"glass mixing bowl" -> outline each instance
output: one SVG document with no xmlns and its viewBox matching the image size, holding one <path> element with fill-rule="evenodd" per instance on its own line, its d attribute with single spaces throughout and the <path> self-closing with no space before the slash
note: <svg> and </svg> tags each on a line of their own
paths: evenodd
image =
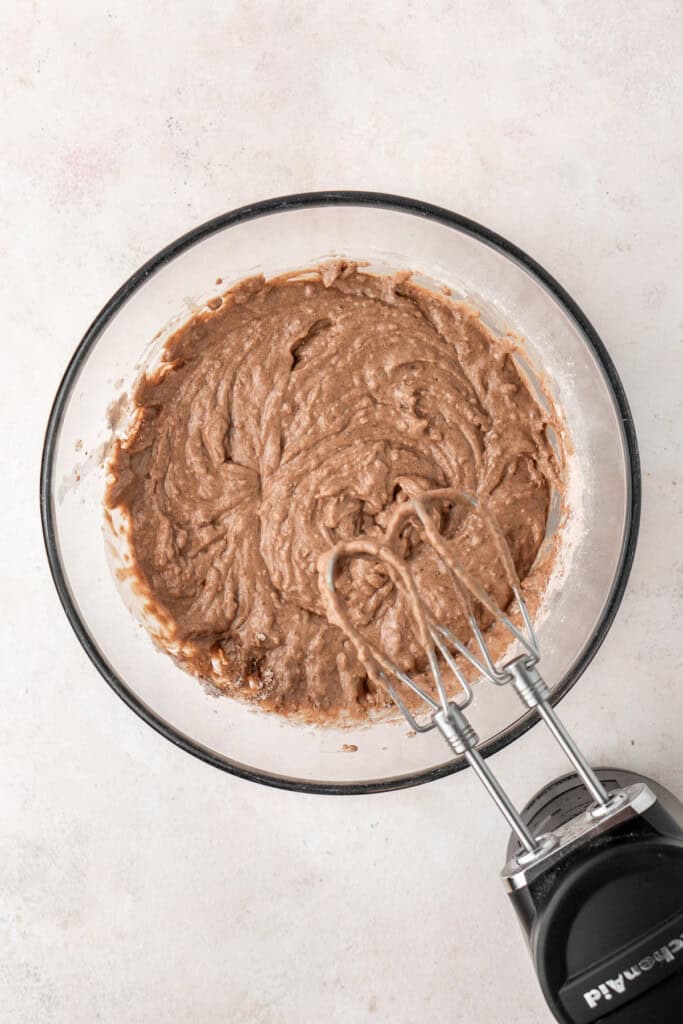
<svg viewBox="0 0 683 1024">
<path fill-rule="evenodd" d="M 419 784 L 459 770 L 464 762 L 451 759 L 439 734 L 407 738 L 403 719 L 349 728 L 324 728 L 287 721 L 227 698 L 214 698 L 156 647 L 125 605 L 108 564 L 103 533 L 103 450 L 110 435 L 107 408 L 134 380 L 152 338 L 171 329 L 230 284 L 257 272 L 270 276 L 339 255 L 369 261 L 374 268 L 416 270 L 425 281 L 442 283 L 480 309 L 487 324 L 498 332 L 515 331 L 564 415 L 573 444 L 571 502 L 575 510 L 559 585 L 554 587 L 539 628 L 543 673 L 557 701 L 581 675 L 603 640 L 622 596 L 634 552 L 639 514 L 639 469 L 635 433 L 623 389 L 604 346 L 579 308 L 551 276 L 511 243 L 459 215 L 413 200 L 374 193 L 326 192 L 273 199 L 227 213 L 182 236 L 139 269 L 108 302 L 80 342 L 59 387 L 47 428 L 41 475 L 41 512 L 50 568 L 64 609 L 85 651 L 114 690 L 144 720 L 180 747 L 217 767 L 257 782 L 311 792 L 366 793 Z M 517 738 L 535 721 L 510 690 L 479 684 L 470 716 L 486 756 Z"/>
</svg>

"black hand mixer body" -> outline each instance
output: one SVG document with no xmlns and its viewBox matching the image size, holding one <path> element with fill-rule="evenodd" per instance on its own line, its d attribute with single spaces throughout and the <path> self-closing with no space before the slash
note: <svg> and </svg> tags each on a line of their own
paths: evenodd
<svg viewBox="0 0 683 1024">
<path fill-rule="evenodd" d="M 543 788 L 522 811 L 522 817 L 532 834 L 558 836 L 558 846 L 525 868 L 518 863 L 525 854 L 516 836 L 511 837 L 503 877 L 526 936 L 543 993 L 557 1020 L 566 1024 L 679 1024 L 683 1019 L 683 804 L 656 782 L 628 771 L 605 769 L 595 772 L 609 794 L 627 794 L 626 799 L 610 813 L 596 818 L 586 788 L 576 774 L 565 775 Z"/>
</svg>

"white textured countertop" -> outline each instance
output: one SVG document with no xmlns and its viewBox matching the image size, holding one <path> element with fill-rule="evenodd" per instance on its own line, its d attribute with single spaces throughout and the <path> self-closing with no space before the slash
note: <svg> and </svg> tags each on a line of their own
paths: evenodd
<svg viewBox="0 0 683 1024">
<path fill-rule="evenodd" d="M 124 278 L 168 241 L 207 218 L 251 200 L 308 189 L 359 188 L 404 193 L 449 207 L 494 228 L 530 253 L 564 284 L 593 321 L 617 364 L 632 405 L 641 444 L 644 500 L 639 552 L 623 606 L 600 654 L 561 708 L 592 761 L 639 768 L 683 794 L 683 355 L 680 88 L 683 10 L 676 0 L 621 2 L 351 3 L 71 3 L 6 6 L 3 22 L 0 241 L 2 309 L 2 586 L 3 710 L 0 719 L 0 1019 L 15 1024 L 225 1024 L 294 1024 L 323 1021 L 381 1024 L 542 1024 L 548 1020 L 517 925 L 497 879 L 507 838 L 504 825 L 467 773 L 412 791 L 362 798 L 309 797 L 266 789 L 226 776 L 176 749 L 136 718 L 100 679 L 80 648 L 59 606 L 43 553 L 37 502 L 38 465 L 48 407 L 68 358 L 91 319 Z M 519 802 L 565 766 L 550 738 L 539 727 L 492 762 Z"/>
</svg>

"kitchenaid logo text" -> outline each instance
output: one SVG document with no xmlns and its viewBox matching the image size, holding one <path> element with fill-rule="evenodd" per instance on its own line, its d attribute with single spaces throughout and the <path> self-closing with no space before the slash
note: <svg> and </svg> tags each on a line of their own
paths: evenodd
<svg viewBox="0 0 683 1024">
<path fill-rule="evenodd" d="M 683 951 L 683 932 L 679 937 L 675 937 L 665 945 L 655 951 L 650 955 L 643 958 L 635 964 L 619 973 L 616 978 L 609 978 L 595 988 L 591 989 L 583 994 L 586 1002 L 591 1009 L 595 1009 L 602 1000 L 610 1000 L 617 996 L 624 995 L 628 985 L 644 974 L 663 964 L 672 963 Z"/>
</svg>

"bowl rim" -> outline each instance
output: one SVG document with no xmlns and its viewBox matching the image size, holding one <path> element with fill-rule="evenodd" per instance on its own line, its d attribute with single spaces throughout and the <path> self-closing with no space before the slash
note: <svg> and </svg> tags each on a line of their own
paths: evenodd
<svg viewBox="0 0 683 1024">
<path fill-rule="evenodd" d="M 467 766 L 462 758 L 422 771 L 363 782 L 315 781 L 273 774 L 231 760 L 197 742 L 167 722 L 137 697 L 106 661 L 82 619 L 70 591 L 57 540 L 54 507 L 54 475 L 56 451 L 64 412 L 82 366 L 107 325 L 136 290 L 153 274 L 184 251 L 220 230 L 263 216 L 311 207 L 340 206 L 376 207 L 429 219 L 471 236 L 515 262 L 537 279 L 551 294 L 578 327 L 600 366 L 620 419 L 627 471 L 627 519 L 619 562 L 603 612 L 584 651 L 553 691 L 552 704 L 556 704 L 567 694 L 591 662 L 608 633 L 622 599 L 633 562 L 639 528 L 641 501 L 641 476 L 636 431 L 624 388 L 606 347 L 581 308 L 549 272 L 509 240 L 465 216 L 421 200 L 391 194 L 365 191 L 334 190 L 298 193 L 255 202 L 214 217 L 178 237 L 141 266 L 110 298 L 85 332 L 63 374 L 47 422 L 40 471 L 40 508 L 43 536 L 51 575 L 66 616 L 85 652 L 109 686 L 142 720 L 178 747 L 217 768 L 250 781 L 297 792 L 335 795 L 376 793 L 412 787 L 448 776 Z M 538 714 L 530 711 L 479 748 L 486 758 L 518 739 L 538 721 Z"/>
</svg>

